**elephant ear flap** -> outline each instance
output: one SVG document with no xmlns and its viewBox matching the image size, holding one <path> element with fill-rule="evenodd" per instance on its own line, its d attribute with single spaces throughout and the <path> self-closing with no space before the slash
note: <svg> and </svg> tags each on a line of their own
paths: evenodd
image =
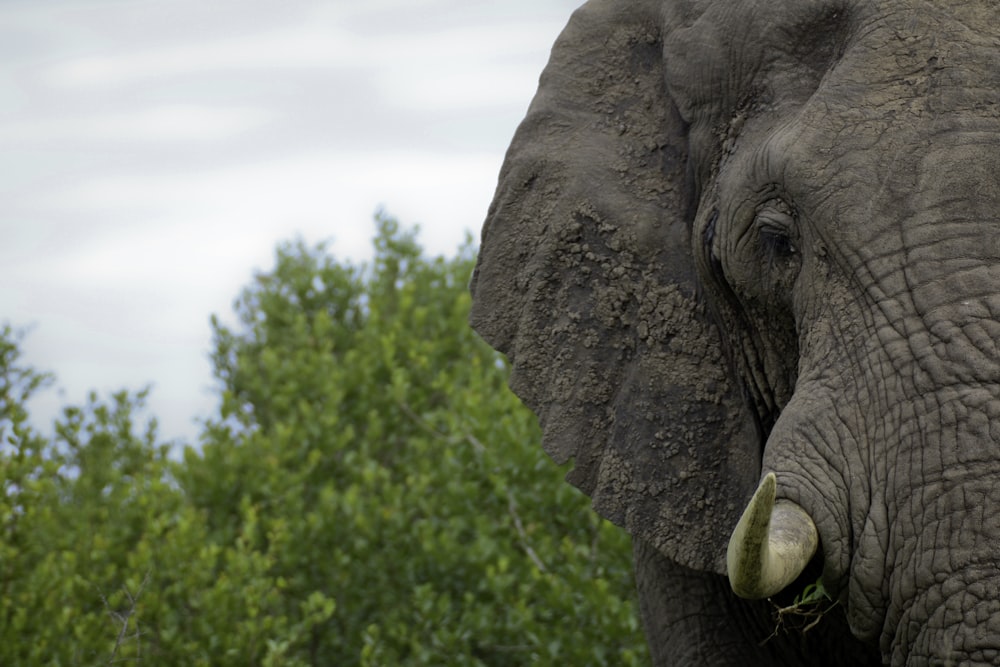
<svg viewBox="0 0 1000 667">
<path fill-rule="evenodd" d="M 719 333 L 698 301 L 689 217 L 694 194 L 688 173 L 687 130 L 665 83 L 659 3 L 593 0 L 576 12 L 557 42 L 535 98 L 510 147 L 483 232 L 481 250 L 473 280 L 472 327 L 512 361 L 511 387 L 540 418 L 546 451 L 559 463 L 576 459 L 567 479 L 592 497 L 595 510 L 684 566 L 723 573 L 727 539 L 756 483 L 760 464 L 760 437 L 724 357 Z"/>
</svg>

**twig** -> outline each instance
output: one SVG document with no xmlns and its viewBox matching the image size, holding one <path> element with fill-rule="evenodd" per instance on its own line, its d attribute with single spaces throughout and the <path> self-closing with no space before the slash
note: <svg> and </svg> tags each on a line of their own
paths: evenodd
<svg viewBox="0 0 1000 667">
<path fill-rule="evenodd" d="M 122 588 L 130 603 L 129 609 L 123 614 L 112 609 L 106 597 L 98 586 L 98 592 L 113 622 L 122 624 L 107 664 L 112 666 L 116 661 L 117 654 L 124 642 L 130 621 L 135 614 L 138 599 L 149 580 L 150 573 L 148 570 L 134 596 L 124 584 Z M 134 636 L 136 640 L 136 659 L 140 656 L 141 650 L 140 629 L 136 620 Z"/>
<path fill-rule="evenodd" d="M 474 436 L 470 433 L 466 433 L 465 436 L 466 441 L 470 443 L 476 450 L 480 454 L 484 453 L 486 449 L 484 445 Z"/>
<path fill-rule="evenodd" d="M 601 530 L 600 519 L 595 519 L 594 521 L 593 534 L 590 546 L 589 560 L 589 564 L 592 568 L 597 561 L 598 544 Z"/>
<path fill-rule="evenodd" d="M 547 568 L 530 545 L 521 520 L 516 510 L 516 503 L 510 490 L 507 491 L 508 501 L 508 509 L 513 519 L 515 528 L 520 538 L 520 542 L 526 553 L 538 569 L 543 573 L 547 573 Z"/>
<path fill-rule="evenodd" d="M 128 615 L 123 615 L 112 610 L 102 592 L 101 597 L 108 610 L 109 615 L 114 622 L 122 623 L 108 663 L 110 665 L 114 664 L 117 653 L 123 642 L 125 634 L 128 628 Z"/>
<path fill-rule="evenodd" d="M 402 401 L 397 401 L 398 405 L 405 415 L 415 423 L 433 436 L 451 445 L 457 444 L 458 438 L 453 438 L 435 428 L 425 420 L 413 411 L 409 405 Z M 470 433 L 464 433 L 461 439 L 467 440 L 479 454 L 485 452 L 486 448 L 477 438 Z"/>
<path fill-rule="evenodd" d="M 772 602 L 774 607 L 775 625 L 773 632 L 758 645 L 762 646 L 778 636 L 783 631 L 797 630 L 803 636 L 816 627 L 826 614 L 836 607 L 839 601 L 828 601 L 828 604 L 823 604 L 818 601 L 804 603 L 797 601 L 790 605 L 780 607 Z M 790 627 L 790 618 L 799 618 L 802 622 L 796 627 Z"/>
</svg>

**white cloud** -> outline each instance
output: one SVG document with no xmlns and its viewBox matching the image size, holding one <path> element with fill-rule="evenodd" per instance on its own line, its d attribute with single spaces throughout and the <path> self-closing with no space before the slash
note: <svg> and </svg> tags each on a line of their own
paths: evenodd
<svg viewBox="0 0 1000 667">
<path fill-rule="evenodd" d="M 131 220 L 81 244 L 63 246 L 33 261 L 32 273 L 52 276 L 53 281 L 110 286 L 125 280 L 152 280 L 165 275 L 193 287 L 211 281 L 213 273 L 232 262 L 243 262 L 242 270 L 248 274 L 247 258 L 268 262 L 274 242 L 300 233 L 313 240 L 335 238 L 334 252 L 343 258 L 368 256 L 374 206 L 381 204 L 407 224 L 420 222 L 429 251 L 436 253 L 452 253 L 466 231 L 478 231 L 493 189 L 499 164 L 496 156 L 428 153 L 358 153 L 341 155 L 300 155 L 254 164 L 175 174 L 134 173 L 98 176 L 60 192 L 53 192 L 41 210 L 44 215 L 68 214 Z M 183 264 L 185 272 L 170 270 Z M 469 211 L 481 212 L 469 220 Z"/>
<path fill-rule="evenodd" d="M 231 303 L 256 270 L 271 269 L 275 242 L 301 235 L 309 243 L 332 238 L 331 253 L 355 262 L 370 258 L 374 206 L 380 202 L 405 225 L 421 222 L 420 240 L 430 254 L 452 254 L 468 230 L 477 234 L 494 186 L 498 156 L 407 153 L 302 155 L 262 163 L 169 175 L 136 173 L 98 176 L 48 198 L 40 219 L 64 216 L 87 219 L 104 215 L 128 222 L 98 230 L 85 241 L 46 248 L 5 267 L 0 296 L 6 315 L 19 323 L 41 322 L 45 325 L 30 336 L 28 352 L 46 368 L 55 368 L 72 394 L 64 398 L 49 396 L 35 404 L 41 415 L 51 415 L 58 405 L 83 399 L 82 388 L 94 386 L 105 390 L 157 381 L 150 407 L 168 426 L 168 435 L 193 432 L 182 424 L 193 415 L 210 413 L 215 400 L 204 391 L 209 375 L 205 353 L 209 347 L 208 315 L 215 313 L 232 324 Z"/>
<path fill-rule="evenodd" d="M 181 141 L 201 142 L 228 139 L 260 126 L 272 118 L 272 114 L 262 109 L 248 108 L 223 108 L 184 104 L 169 104 L 125 112 L 97 113 L 87 116 L 60 116 L 9 122 L 0 125 L 0 142 L 11 144 L 23 144 L 35 142 L 45 145 L 76 141 L 95 141 L 113 143 L 167 143 Z"/>
<path fill-rule="evenodd" d="M 286 27 L 256 34 L 129 53 L 80 57 L 50 67 L 41 74 L 43 80 L 56 87 L 115 87 L 135 82 L 225 71 L 264 71 L 287 68 L 352 69 L 385 78 L 386 87 L 390 88 L 401 80 L 427 85 L 439 80 L 444 83 L 452 70 L 481 72 L 487 80 L 501 53 L 509 71 L 511 61 L 547 48 L 559 29 L 554 25 L 532 23 L 524 25 L 513 24 L 447 29 L 421 34 L 395 33 L 361 35 L 331 25 Z M 536 69 L 533 60 L 527 67 Z"/>
<path fill-rule="evenodd" d="M 423 78 L 416 76 L 408 69 L 389 70 L 381 74 L 375 82 L 382 95 L 397 107 L 419 111 L 442 111 L 471 110 L 509 104 L 514 100 L 528 100 L 537 82 L 538 74 L 537 67 L 512 65 L 487 67 L 474 65 L 469 67 L 454 68 L 437 74 L 432 78 Z"/>
<path fill-rule="evenodd" d="M 152 80 L 224 70 L 260 71 L 286 67 L 307 67 L 328 66 L 348 62 L 357 45 L 356 39 L 347 33 L 336 31 L 331 27 L 326 31 L 285 29 L 264 33 L 118 54 L 79 57 L 51 67 L 41 75 L 45 81 L 56 87 L 106 87 L 119 86 L 141 80 Z"/>
<path fill-rule="evenodd" d="M 477 234 L 496 183 L 505 137 L 514 126 L 513 108 L 527 105 L 550 46 L 569 15 L 568 0 L 510 0 L 502 5 L 454 0 L 382 0 L 288 3 L 175 0 L 137 3 L 82 0 L 0 4 L 0 21 L 23 37 L 5 46 L 10 56 L 0 63 L 0 96 L 8 110 L 0 129 L 4 244 L 0 245 L 0 311 L 15 324 L 40 324 L 26 342 L 29 362 L 56 371 L 78 401 L 87 387 L 106 389 L 157 380 L 152 406 L 170 435 L 191 434 L 190 415 L 209 412 L 214 401 L 201 390 L 208 384 L 209 314 L 225 315 L 254 270 L 271 268 L 275 241 L 301 235 L 309 242 L 332 238 L 331 253 L 355 261 L 370 257 L 374 207 L 381 205 L 405 224 L 421 223 L 421 241 L 431 254 L 452 254 L 468 230 Z M 448 153 L 467 135 L 475 146 L 496 146 L 490 153 Z M 419 151 L 440 135 L 448 140 L 433 153 Z M 261 129 L 245 141 L 209 143 Z M 439 133 L 444 122 L 454 123 L 454 135 Z M 326 79 L 331 87 L 321 91 L 308 87 Z M 343 122 L 343 132 L 330 130 L 329 122 Z M 497 127 L 509 112 L 511 128 Z M 336 151 L 345 141 L 357 151 Z M 294 154 L 303 145 L 314 153 Z M 493 106 L 489 114 L 469 112 Z"/>
</svg>

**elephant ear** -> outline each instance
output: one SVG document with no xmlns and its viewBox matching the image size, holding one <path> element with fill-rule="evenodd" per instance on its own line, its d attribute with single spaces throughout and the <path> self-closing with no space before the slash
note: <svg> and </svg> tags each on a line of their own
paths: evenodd
<svg viewBox="0 0 1000 667">
<path fill-rule="evenodd" d="M 757 429 L 723 353 L 719 334 L 698 298 L 691 235 L 692 179 L 688 177 L 687 130 L 665 82 L 659 2 L 592 1 L 576 12 L 557 42 L 535 98 L 510 147 L 483 232 L 481 251 L 472 282 L 472 326 L 512 361 L 511 388 L 540 417 L 544 449 L 559 463 L 576 459 L 567 479 L 593 498 L 594 509 L 679 564 L 723 574 L 727 539 L 758 479 L 761 445 Z"/>
</svg>

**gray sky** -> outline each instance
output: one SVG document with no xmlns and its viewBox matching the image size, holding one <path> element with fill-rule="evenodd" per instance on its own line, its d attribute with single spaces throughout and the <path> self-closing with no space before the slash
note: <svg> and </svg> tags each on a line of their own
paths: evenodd
<svg viewBox="0 0 1000 667">
<path fill-rule="evenodd" d="M 151 406 L 165 438 L 196 439 L 195 417 L 210 415 L 216 404 L 211 388 L 209 316 L 214 312 L 230 322 L 231 302 L 257 269 L 270 269 L 276 242 L 299 235 L 312 242 L 330 238 L 334 255 L 358 261 L 369 258 L 374 211 L 381 206 L 405 225 L 420 224 L 422 242 L 430 254 L 452 254 L 468 231 L 478 234 L 507 145 L 534 92 L 551 44 L 581 0 L 343 0 L 300 2 L 238 0 L 4 0 L 0 14 L 0 320 L 32 328 L 24 346 L 28 363 L 56 373 L 61 392 L 51 391 L 33 403 L 37 424 L 45 429 L 61 404 L 82 402 L 89 388 L 103 392 L 154 384 Z"/>
</svg>

